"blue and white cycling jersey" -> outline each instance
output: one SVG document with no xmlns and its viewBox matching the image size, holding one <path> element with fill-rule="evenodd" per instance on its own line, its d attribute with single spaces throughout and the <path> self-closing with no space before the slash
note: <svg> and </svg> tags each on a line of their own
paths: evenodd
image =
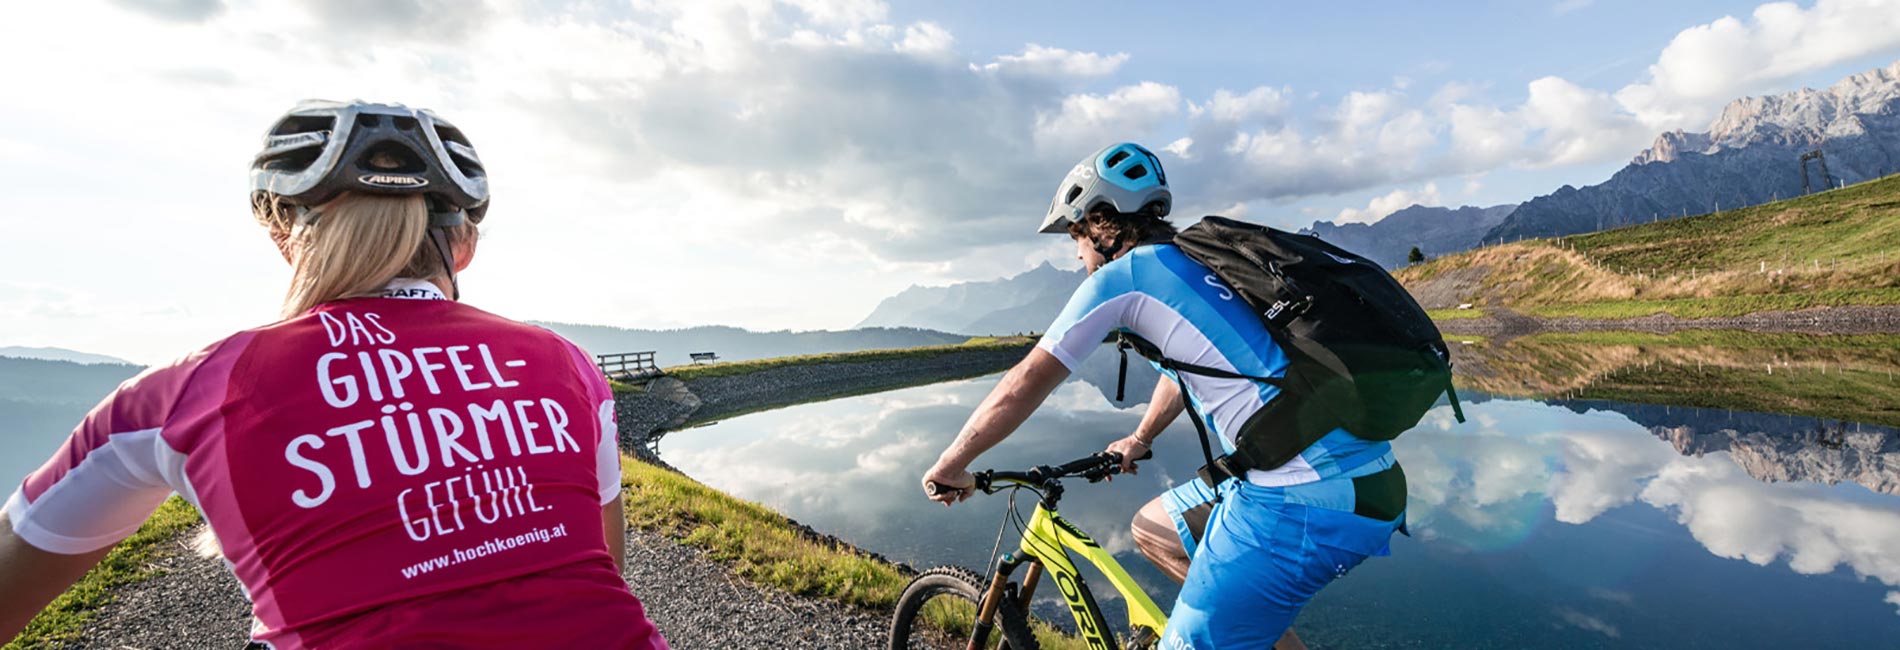
<svg viewBox="0 0 1900 650">
<path fill-rule="evenodd" d="M 1155 344 L 1166 358 L 1253 376 L 1274 377 L 1283 376 L 1289 361 L 1249 306 L 1212 272 L 1171 244 L 1139 246 L 1101 268 L 1084 281 L 1038 344 L 1073 371 L 1114 331 L 1127 331 Z M 1342 429 L 1335 429 L 1279 468 L 1248 471 L 1247 482 L 1266 487 L 1302 484 L 1342 476 L 1356 476 L 1392 466 L 1389 442 L 1363 440 Z M 1251 380 L 1210 377 L 1189 373 L 1184 376 L 1194 405 L 1226 452 L 1234 450 L 1233 436 L 1245 421 L 1279 393 L 1279 388 Z"/>
</svg>

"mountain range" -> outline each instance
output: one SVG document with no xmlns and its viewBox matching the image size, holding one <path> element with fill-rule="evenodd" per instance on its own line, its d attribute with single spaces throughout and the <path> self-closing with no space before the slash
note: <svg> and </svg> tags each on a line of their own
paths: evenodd
<svg viewBox="0 0 1900 650">
<path fill-rule="evenodd" d="M 1900 429 L 1814 417 L 1586 400 L 1551 400 L 1545 402 L 1581 413 L 1607 409 L 1623 414 L 1675 448 L 1680 454 L 1696 456 L 1725 451 L 1748 475 L 1765 482 L 1802 481 L 1833 485 L 1851 482 L 1884 494 L 1900 494 Z"/>
<path fill-rule="evenodd" d="M 139 366 L 122 363 L 79 363 L 71 361 L 24 358 L 0 355 L 0 485 L 19 479 L 37 467 L 59 447 L 89 410 L 120 383 L 140 371 Z M 103 357 L 68 350 L 61 352 L 86 358 Z"/>
<path fill-rule="evenodd" d="M 75 351 L 69 349 L 53 347 L 0 346 L 0 357 L 60 361 L 65 361 L 82 364 L 130 364 L 131 362 L 111 356 Z"/>
<path fill-rule="evenodd" d="M 1802 194 L 1802 153 L 1822 150 L 1830 178 L 1823 180 L 1820 166 L 1809 162 L 1810 188 L 1816 191 L 1843 183 L 1856 183 L 1900 171 L 1900 61 L 1886 67 L 1854 75 L 1824 90 L 1804 89 L 1777 95 L 1745 98 L 1729 103 L 1705 132 L 1667 132 L 1604 183 L 1580 188 L 1568 186 L 1528 201 L 1482 237 L 1489 240 L 1559 236 L 1760 204 Z"/>
<path fill-rule="evenodd" d="M 1374 223 L 1354 223 L 1342 224 L 1320 221 L 1300 231 L 1371 259 L 1385 268 L 1394 269 L 1405 265 L 1410 250 L 1416 246 L 1427 258 L 1464 251 L 1475 247 L 1487 232 L 1501 223 L 1518 205 L 1507 204 L 1487 207 L 1462 206 L 1457 209 L 1414 205 L 1395 212 Z"/>
<path fill-rule="evenodd" d="M 1014 276 L 989 281 L 969 282 L 937 287 L 913 286 L 881 302 L 857 327 L 915 327 L 976 335 L 1005 334 L 1042 331 L 1050 324 L 1085 276 L 1081 270 L 1066 271 L 1046 263 Z"/>
</svg>

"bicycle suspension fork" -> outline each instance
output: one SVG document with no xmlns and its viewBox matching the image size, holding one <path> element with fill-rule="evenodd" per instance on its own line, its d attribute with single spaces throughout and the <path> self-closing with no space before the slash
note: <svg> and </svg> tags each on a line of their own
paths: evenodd
<svg viewBox="0 0 1900 650">
<path fill-rule="evenodd" d="M 997 560 L 992 572 L 993 576 L 982 600 L 968 646 L 968 650 L 978 650 L 986 645 L 988 637 L 994 632 L 997 613 L 1001 606 L 1004 595 L 1013 593 L 1019 597 L 1019 608 L 1026 614 L 1029 610 L 1029 601 L 1044 569 L 1039 562 L 1029 561 L 1023 584 L 1019 591 L 1009 580 L 1016 569 L 1026 561 L 1011 554 L 1005 554 Z"/>
</svg>

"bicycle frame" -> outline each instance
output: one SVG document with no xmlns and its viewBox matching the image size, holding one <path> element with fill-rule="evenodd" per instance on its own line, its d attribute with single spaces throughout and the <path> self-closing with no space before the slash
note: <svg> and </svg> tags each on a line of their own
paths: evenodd
<svg viewBox="0 0 1900 650">
<path fill-rule="evenodd" d="M 1115 636 L 1109 629 L 1104 615 L 1068 553 L 1071 549 L 1094 565 L 1122 595 L 1128 606 L 1129 630 L 1139 635 L 1145 627 L 1151 641 L 1157 639 L 1165 628 L 1167 618 L 1113 556 L 1086 534 L 1052 510 L 1039 503 L 1023 536 L 1020 548 L 1021 557 L 1006 557 L 996 573 L 997 585 L 1004 581 L 1018 564 L 1033 560 L 1020 595 L 1020 602 L 1027 606 L 1040 576 L 1038 566 L 1049 573 L 1076 621 L 1078 631 L 1090 648 L 1114 650 L 1119 647 Z"/>
</svg>

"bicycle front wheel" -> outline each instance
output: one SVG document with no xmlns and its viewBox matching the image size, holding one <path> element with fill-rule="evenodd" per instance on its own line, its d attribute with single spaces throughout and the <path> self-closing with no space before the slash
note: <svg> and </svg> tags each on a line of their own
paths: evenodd
<svg viewBox="0 0 1900 650">
<path fill-rule="evenodd" d="M 974 635 L 977 607 L 987 586 L 980 575 L 960 567 L 939 567 L 925 571 L 912 581 L 900 597 L 890 631 L 890 650 L 966 648 Z M 997 613 L 995 629 L 990 631 L 980 647 L 1016 650 L 1039 650 L 1039 646 L 1030 628 L 1027 615 L 1012 595 L 1002 594 Z"/>
</svg>

